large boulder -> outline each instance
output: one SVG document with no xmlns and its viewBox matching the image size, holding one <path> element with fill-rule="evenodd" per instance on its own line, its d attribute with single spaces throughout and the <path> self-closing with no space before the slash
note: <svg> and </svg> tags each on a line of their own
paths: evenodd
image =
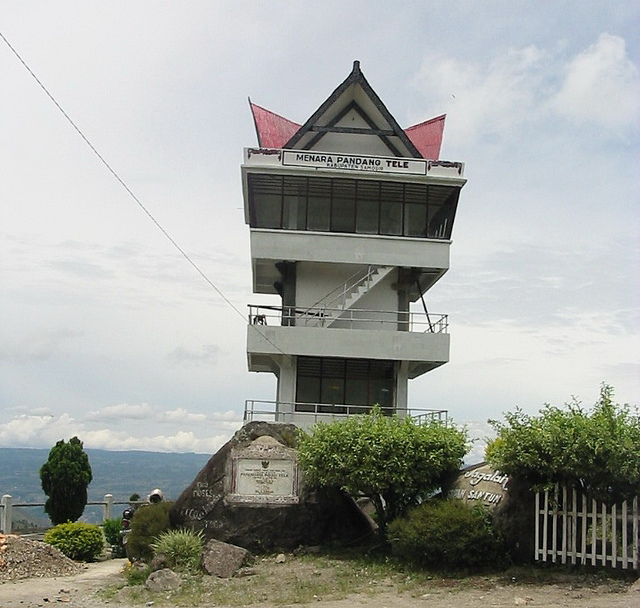
<svg viewBox="0 0 640 608">
<path fill-rule="evenodd" d="M 453 476 L 443 486 L 443 494 L 450 498 L 456 498 L 474 504 L 483 504 L 491 511 L 496 528 L 505 542 L 511 557 L 515 562 L 524 563 L 533 561 L 535 548 L 535 496 L 528 486 L 519 480 L 510 477 L 492 468 L 489 464 L 483 462 L 464 469 Z"/>
<path fill-rule="evenodd" d="M 309 487 L 297 462 L 297 428 L 291 424 L 270 423 L 256 421 L 244 426 L 214 455 L 173 505 L 171 515 L 172 525 L 187 526 L 202 533 L 206 539 L 214 539 L 242 547 L 254 552 L 277 551 L 290 551 L 302 546 L 323 544 L 329 541 L 352 542 L 371 533 L 371 525 L 350 496 L 337 490 L 316 490 Z"/>
</svg>

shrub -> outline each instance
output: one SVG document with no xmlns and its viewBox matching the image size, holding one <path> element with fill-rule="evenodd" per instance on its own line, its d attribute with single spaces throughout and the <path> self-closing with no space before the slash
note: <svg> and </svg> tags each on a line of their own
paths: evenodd
<svg viewBox="0 0 640 608">
<path fill-rule="evenodd" d="M 121 533 L 122 527 L 122 520 L 119 518 L 111 518 L 113 519 L 108 519 L 103 522 L 102 527 L 105 538 L 107 542 L 112 548 L 112 557 L 123 557 L 125 556 Z"/>
<path fill-rule="evenodd" d="M 590 412 L 583 409 L 575 399 L 563 408 L 545 405 L 537 416 L 529 416 L 519 409 L 505 415 L 506 422 L 490 421 L 499 435 L 488 447 L 486 458 L 496 468 L 536 489 L 549 489 L 555 482 L 566 483 L 604 500 L 629 499 L 640 492 L 640 419 L 637 412 L 628 406 L 614 403 L 612 387 L 602 384 L 599 400 Z"/>
<path fill-rule="evenodd" d="M 328 424 L 320 423 L 313 427 L 311 435 L 301 435 L 298 458 L 310 484 L 317 486 L 340 487 L 355 496 L 362 494 L 371 499 L 376 509 L 376 520 L 383 535 L 387 523 L 404 513 L 408 507 L 416 505 L 440 486 L 443 478 L 459 469 L 466 451 L 466 432 L 437 421 L 418 423 L 410 417 L 403 418 L 384 416 L 379 407 L 374 407 L 369 414 L 351 417 Z"/>
<path fill-rule="evenodd" d="M 101 529 L 97 525 L 80 522 L 66 522 L 68 523 L 60 524 L 47 531 L 44 537 L 45 542 L 57 548 L 68 557 L 74 560 L 83 561 L 89 561 L 94 559 L 103 552 L 104 544 L 104 537 Z"/>
<path fill-rule="evenodd" d="M 394 554 L 402 559 L 417 565 L 446 569 L 476 568 L 499 565 L 502 560 L 501 544 L 493 527 L 490 514 L 482 505 L 471 506 L 460 500 L 433 499 L 409 511 L 407 516 L 396 520 L 389 525 L 388 536 Z"/>
<path fill-rule="evenodd" d="M 199 532 L 195 532 L 189 529 L 184 529 L 180 530 L 171 530 L 163 533 L 158 537 L 156 542 L 151 545 L 156 555 L 162 555 L 165 559 L 168 567 L 180 571 L 195 572 L 199 571 L 201 563 L 201 555 L 203 544 L 203 535 Z"/>
<path fill-rule="evenodd" d="M 140 562 L 128 563 L 123 570 L 128 585 L 134 586 L 139 585 L 143 585 L 151 573 L 151 567 L 147 564 Z"/>
<path fill-rule="evenodd" d="M 121 534 L 120 534 L 122 526 L 121 519 L 119 518 L 105 519 L 102 525 L 103 532 L 107 543 L 112 546 L 119 544 L 121 541 Z"/>
<path fill-rule="evenodd" d="M 127 557 L 132 560 L 136 560 L 151 561 L 153 554 L 152 543 L 164 532 L 170 529 L 169 511 L 172 505 L 170 502 L 159 502 L 161 503 L 147 504 L 142 506 L 136 510 L 130 524 L 131 532 L 127 535 L 126 546 Z"/>
</svg>

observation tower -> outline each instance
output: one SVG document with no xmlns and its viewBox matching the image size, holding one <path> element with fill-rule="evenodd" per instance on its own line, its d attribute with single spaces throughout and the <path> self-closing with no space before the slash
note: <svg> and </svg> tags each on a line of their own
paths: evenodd
<svg viewBox="0 0 640 608">
<path fill-rule="evenodd" d="M 249 225 L 254 294 L 275 294 L 274 305 L 250 305 L 247 335 L 248 370 L 271 373 L 278 379 L 275 401 L 247 401 L 244 420 L 265 419 L 293 423 L 305 429 L 317 421 L 366 412 L 376 403 L 388 414 L 447 416 L 443 410 L 422 410 L 408 405 L 408 381 L 445 364 L 449 359 L 450 340 L 447 315 L 428 312 L 424 296 L 448 270 L 452 231 L 461 188 L 465 184 L 463 163 L 439 160 L 445 115 L 402 129 L 367 81 L 356 60 L 351 73 L 301 126 L 250 102 L 258 137 L 258 147 L 245 149 L 242 169 L 245 221 Z"/>
</svg>

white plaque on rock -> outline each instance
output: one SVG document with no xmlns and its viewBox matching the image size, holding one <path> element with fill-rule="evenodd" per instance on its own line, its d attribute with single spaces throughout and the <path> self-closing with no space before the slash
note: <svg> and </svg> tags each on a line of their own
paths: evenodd
<svg viewBox="0 0 640 608">
<path fill-rule="evenodd" d="M 237 460 L 235 493 L 245 495 L 268 496 L 294 496 L 293 482 L 294 478 L 294 464 L 292 460 L 246 459 L 241 458 Z"/>
<path fill-rule="evenodd" d="M 296 450 L 284 446 L 270 437 L 261 437 L 253 442 L 248 447 L 235 450 L 232 456 L 231 485 L 230 492 L 226 498 L 227 502 L 249 504 L 295 504 L 299 503 L 296 455 Z"/>
</svg>

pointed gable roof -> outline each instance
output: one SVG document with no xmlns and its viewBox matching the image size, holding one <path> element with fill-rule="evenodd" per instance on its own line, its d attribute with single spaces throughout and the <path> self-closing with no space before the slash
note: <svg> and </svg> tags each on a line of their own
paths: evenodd
<svg viewBox="0 0 640 608">
<path fill-rule="evenodd" d="M 438 160 L 444 126 L 445 114 L 403 130 L 370 85 L 362 73 L 358 61 L 354 61 L 352 72 L 302 126 L 250 102 L 260 147 L 324 151 L 331 152 L 354 152 L 370 154 L 433 159 Z"/>
<path fill-rule="evenodd" d="M 442 115 L 434 118 L 404 129 L 406 134 L 424 158 L 435 160 L 439 159 L 446 115 Z"/>
<path fill-rule="evenodd" d="M 258 143 L 260 147 L 271 148 L 282 148 L 300 128 L 300 125 L 289 120 L 279 115 L 252 103 L 250 99 L 248 99 L 253 116 L 258 138 Z"/>
<path fill-rule="evenodd" d="M 392 156 L 420 157 L 419 152 L 403 131 L 361 72 L 359 62 L 355 60 L 350 74 L 286 144 L 284 148 L 325 150 L 322 140 L 326 138 L 335 141 L 335 138 L 328 138 L 328 134 L 349 134 L 373 137 L 383 144 Z"/>
</svg>

